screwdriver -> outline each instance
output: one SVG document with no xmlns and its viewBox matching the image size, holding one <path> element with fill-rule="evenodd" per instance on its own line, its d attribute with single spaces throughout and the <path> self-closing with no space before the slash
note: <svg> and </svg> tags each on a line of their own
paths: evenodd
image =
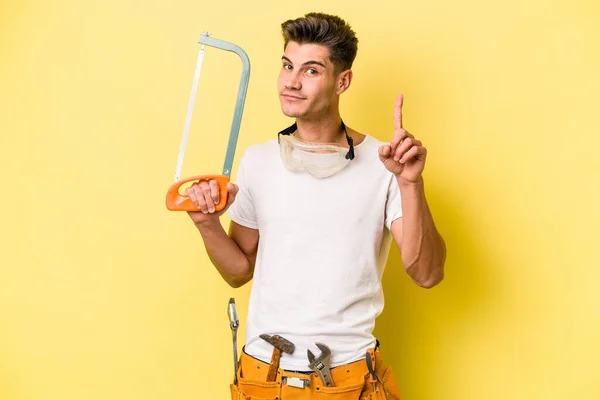
<svg viewBox="0 0 600 400">
<path fill-rule="evenodd" d="M 369 382 L 372 383 L 374 392 L 377 392 L 376 383 L 377 380 L 375 372 L 375 354 L 374 349 L 370 348 L 366 350 L 366 360 L 367 366 L 369 373 Z"/>
</svg>

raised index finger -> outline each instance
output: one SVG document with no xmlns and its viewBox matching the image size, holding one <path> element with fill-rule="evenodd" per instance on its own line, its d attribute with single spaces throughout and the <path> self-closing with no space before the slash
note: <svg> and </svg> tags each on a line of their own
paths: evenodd
<svg viewBox="0 0 600 400">
<path fill-rule="evenodd" d="M 399 94 L 397 98 L 395 103 L 394 116 L 394 127 L 396 131 L 403 128 L 402 123 L 402 115 L 403 95 Z"/>
</svg>

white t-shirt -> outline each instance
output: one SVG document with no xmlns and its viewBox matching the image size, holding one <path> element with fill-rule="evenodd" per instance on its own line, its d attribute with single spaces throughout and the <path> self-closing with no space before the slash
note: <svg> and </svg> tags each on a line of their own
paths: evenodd
<svg viewBox="0 0 600 400">
<path fill-rule="evenodd" d="M 231 220 L 243 226 L 259 230 L 259 240 L 247 319 L 245 352 L 265 362 L 270 362 L 273 347 L 260 338 L 259 334 L 280 335 L 296 344 L 293 355 L 282 353 L 280 364 L 282 369 L 308 371 L 307 348 L 317 355 L 321 353 L 314 343 L 322 342 L 332 350 L 332 367 L 362 359 L 367 348 L 375 346 L 375 339 L 372 333 L 376 317 L 383 311 L 384 301 L 381 281 L 391 242 L 390 224 L 402 215 L 400 194 L 396 179 L 379 161 L 378 148 L 382 143 L 368 134 L 362 142 L 355 146 L 355 157 L 343 170 L 328 178 L 318 179 L 305 172 L 291 172 L 284 167 L 279 154 L 279 145 L 276 139 L 249 147 L 242 157 L 235 182 L 241 190 L 227 213 Z"/>
</svg>

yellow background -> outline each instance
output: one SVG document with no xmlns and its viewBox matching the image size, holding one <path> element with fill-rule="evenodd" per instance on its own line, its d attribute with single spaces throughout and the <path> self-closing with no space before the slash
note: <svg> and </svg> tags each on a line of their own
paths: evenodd
<svg viewBox="0 0 600 400">
<path fill-rule="evenodd" d="M 416 287 L 401 269 L 398 252 L 393 249 L 385 276 L 386 308 L 376 328 L 389 363 L 393 364 L 406 400 L 600 399 L 600 306 L 597 232 L 600 225 L 599 179 L 600 7 L 596 0 L 416 1 L 307 1 L 293 3 L 272 1 L 49 1 L 3 0 L 0 7 L 0 178 L 2 182 L 0 284 L 0 400 L 118 400 L 227 399 L 232 372 L 230 332 L 226 312 L 228 297 L 236 297 L 244 337 L 249 286 L 236 290 L 227 287 L 209 262 L 198 234 L 186 215 L 165 210 L 164 195 L 173 180 L 201 31 L 242 46 L 250 56 L 252 72 L 234 169 L 247 146 L 270 138 L 291 122 L 280 114 L 275 82 L 282 51 L 279 23 L 313 10 L 337 13 L 352 23 L 361 41 L 353 85 L 341 103 L 347 125 L 385 140 L 391 138 L 393 102 L 397 93 L 405 93 L 405 127 L 425 142 L 430 152 L 425 174 L 428 198 L 449 250 L 446 281 L 430 291 Z M 220 173 L 240 71 L 239 59 L 231 53 L 207 49 L 183 174 Z"/>
</svg>

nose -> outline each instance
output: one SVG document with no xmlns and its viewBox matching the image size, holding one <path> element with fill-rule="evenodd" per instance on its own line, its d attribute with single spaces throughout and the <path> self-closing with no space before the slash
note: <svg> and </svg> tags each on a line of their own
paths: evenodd
<svg viewBox="0 0 600 400">
<path fill-rule="evenodd" d="M 301 82 L 298 75 L 294 72 L 289 72 L 285 82 L 285 88 L 291 90 L 299 90 L 301 87 Z"/>
</svg>

